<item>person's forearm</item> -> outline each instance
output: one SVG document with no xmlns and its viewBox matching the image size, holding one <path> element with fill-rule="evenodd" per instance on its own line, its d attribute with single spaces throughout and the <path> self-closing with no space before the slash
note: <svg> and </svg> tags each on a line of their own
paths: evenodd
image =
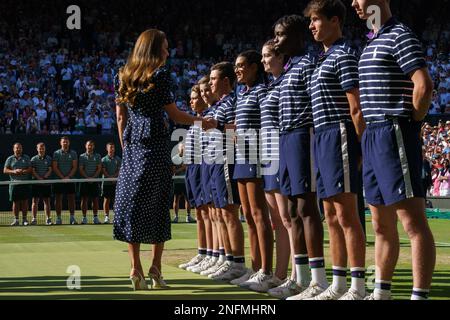
<svg viewBox="0 0 450 320">
<path fill-rule="evenodd" d="M 74 176 L 75 176 L 77 169 L 76 167 L 72 169 L 69 174 L 68 177 L 71 178 Z"/>
<path fill-rule="evenodd" d="M 124 147 L 123 135 L 127 122 L 127 112 L 125 108 L 126 107 L 117 106 L 116 109 L 117 125 L 120 143 L 123 150 Z"/>
<path fill-rule="evenodd" d="M 359 142 L 360 140 L 361 142 L 362 136 L 366 128 L 366 124 L 364 120 L 362 110 L 361 112 L 360 101 L 359 90 L 358 88 L 354 88 L 347 92 L 347 98 L 349 103 L 350 109 L 350 113 L 358 138 Z"/>
</svg>

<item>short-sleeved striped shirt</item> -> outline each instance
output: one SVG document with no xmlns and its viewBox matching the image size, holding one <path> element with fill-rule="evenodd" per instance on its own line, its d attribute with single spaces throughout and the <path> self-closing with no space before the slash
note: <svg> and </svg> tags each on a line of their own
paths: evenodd
<svg viewBox="0 0 450 320">
<path fill-rule="evenodd" d="M 8 157 L 5 163 L 4 168 L 7 168 L 12 170 L 21 169 L 27 169 L 31 167 L 31 163 L 30 158 L 28 155 L 23 155 L 17 159 L 15 155 L 11 155 L 13 156 Z M 30 178 L 30 174 L 25 174 L 27 175 L 10 175 L 10 180 L 13 181 L 18 181 L 29 180 Z"/>
<path fill-rule="evenodd" d="M 203 153 L 202 144 L 202 135 L 203 135 L 201 126 L 193 124 L 195 125 L 190 126 L 186 134 L 185 141 L 185 148 L 183 160 L 185 165 L 197 164 L 201 164 L 202 158 L 202 151 Z M 207 114 L 208 110 L 207 108 L 201 115 L 203 118 Z"/>
<path fill-rule="evenodd" d="M 264 161 L 279 160 L 279 125 L 280 127 L 279 111 L 280 85 L 284 75 L 282 75 L 268 85 L 266 98 L 264 100 L 261 105 L 261 130 L 262 128 L 261 136 L 263 148 L 262 153 L 262 160 Z"/>
<path fill-rule="evenodd" d="M 101 159 L 102 166 L 107 172 L 109 176 L 112 176 L 116 174 L 116 173 L 120 168 L 122 161 L 120 157 L 116 156 L 112 157 L 112 158 L 108 155 Z M 113 182 L 104 182 L 104 185 L 109 185 L 113 184 Z M 103 174 L 103 178 L 107 178 L 104 176 Z"/>
<path fill-rule="evenodd" d="M 43 157 L 36 155 L 31 160 L 31 164 L 32 168 L 34 168 L 37 175 L 42 178 L 48 171 L 51 166 L 52 160 L 50 156 L 46 155 Z M 33 179 L 35 179 L 34 176 Z"/>
<path fill-rule="evenodd" d="M 250 88 L 244 88 L 238 95 L 236 102 L 236 133 L 237 137 L 236 152 L 236 159 L 238 163 L 243 161 L 256 160 L 258 159 L 258 153 L 259 135 L 261 127 L 261 115 L 260 106 L 266 97 L 267 91 L 267 87 L 265 83 L 260 83 Z"/>
<path fill-rule="evenodd" d="M 202 161 L 205 162 L 205 158 L 207 158 L 211 148 L 209 146 L 210 140 L 212 139 L 210 134 L 206 131 L 202 130 L 201 134 L 202 154 Z M 202 115 L 202 117 L 207 118 L 214 118 L 215 120 L 216 111 L 217 113 L 217 108 L 221 101 L 217 101 L 217 102 L 210 106 Z"/>
<path fill-rule="evenodd" d="M 312 74 L 315 68 L 315 60 L 309 53 L 308 55 L 292 57 L 287 66 L 286 71 L 280 86 L 280 101 L 279 106 L 280 128 L 281 132 L 285 132 L 299 128 L 306 127 L 312 127 L 313 123 L 310 97 L 308 91 L 308 86 L 309 86 Z"/>
<path fill-rule="evenodd" d="M 217 107 L 214 119 L 218 122 L 218 128 L 222 129 L 226 124 L 231 124 L 235 123 L 236 107 L 236 95 L 232 92 L 219 101 Z M 217 160 L 221 159 L 221 155 L 226 156 L 227 149 L 227 145 L 234 145 L 232 137 L 230 136 L 228 142 L 226 132 L 220 133 L 216 130 L 211 132 L 209 142 L 209 147 L 215 147 L 215 152 L 208 151 L 210 155 L 213 155 L 213 159 Z M 222 139 L 222 144 L 218 143 Z"/>
<path fill-rule="evenodd" d="M 411 117 L 413 106 L 412 98 L 414 86 L 409 74 L 414 71 L 421 68 L 426 67 L 423 51 L 420 43 L 418 39 L 409 28 L 392 17 L 367 44 L 361 56 L 359 63 L 360 89 L 360 94 L 363 116 L 367 123 L 384 121 L 388 117 Z"/>
<path fill-rule="evenodd" d="M 312 108 L 313 113 L 314 127 L 318 128 L 324 125 L 338 123 L 344 121 L 351 121 L 350 108 L 346 93 L 347 91 L 358 87 L 358 62 L 355 51 L 344 42 L 343 39 L 339 39 L 326 53 L 322 53 L 317 60 L 317 66 L 312 76 L 310 89 Z"/>
<path fill-rule="evenodd" d="M 90 177 L 94 176 L 94 175 L 97 170 L 98 166 L 102 164 L 102 159 L 100 155 L 101 154 L 96 153 L 89 155 L 88 153 L 84 153 L 80 155 L 79 162 L 79 168 L 83 167 L 85 172 L 88 177 Z"/>
<path fill-rule="evenodd" d="M 58 150 L 53 153 L 53 162 L 56 162 L 58 168 L 63 176 L 68 176 L 72 169 L 73 161 L 79 160 L 76 152 L 72 150 L 65 152 L 61 149 Z"/>
</svg>

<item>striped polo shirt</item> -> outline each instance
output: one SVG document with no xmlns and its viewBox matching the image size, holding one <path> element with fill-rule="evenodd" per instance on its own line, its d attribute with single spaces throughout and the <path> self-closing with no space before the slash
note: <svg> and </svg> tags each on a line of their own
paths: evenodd
<svg viewBox="0 0 450 320">
<path fill-rule="evenodd" d="M 98 166 L 102 164 L 102 159 L 100 155 L 101 154 L 96 153 L 89 155 L 88 153 L 84 153 L 80 155 L 79 160 L 79 168 L 83 167 L 85 172 L 88 177 L 90 177 L 94 176 L 94 175 L 97 170 Z"/>
<path fill-rule="evenodd" d="M 209 132 L 202 130 L 201 133 L 202 156 L 202 160 L 203 164 L 208 156 L 209 152 L 211 152 L 209 145 L 211 138 L 212 140 L 211 135 Z M 221 101 L 219 101 L 212 105 L 205 111 L 204 112 L 202 116 L 205 118 L 215 118 L 216 112 L 217 112 L 217 108 L 220 102 Z"/>
<path fill-rule="evenodd" d="M 40 155 L 35 155 L 31 160 L 31 164 L 32 168 L 34 168 L 37 175 L 42 178 L 48 171 L 51 166 L 51 164 L 52 160 L 50 156 L 46 155 L 44 157 L 38 156 Z M 35 179 L 34 175 L 32 179 Z"/>
<path fill-rule="evenodd" d="M 261 127 L 261 114 L 260 107 L 266 97 L 267 91 L 267 87 L 265 83 L 260 83 L 250 88 L 244 88 L 238 95 L 236 102 L 236 133 L 237 137 L 236 150 L 236 159 L 238 163 L 244 163 L 250 161 L 250 163 L 255 164 L 258 158 L 258 153 L 259 135 Z"/>
<path fill-rule="evenodd" d="M 345 121 L 352 121 L 350 113 L 350 108 L 346 93 L 350 90 L 358 87 L 358 62 L 355 51 L 345 43 L 343 39 L 340 39 L 326 52 L 319 55 L 316 67 L 312 76 L 310 89 L 314 126 L 316 129 L 324 125 L 337 123 Z"/>
<path fill-rule="evenodd" d="M 7 168 L 12 170 L 19 169 L 26 169 L 30 168 L 31 164 L 30 157 L 27 155 L 23 155 L 18 158 L 17 159 L 15 155 L 11 155 L 13 156 L 8 157 L 5 163 L 4 168 Z M 10 175 L 10 180 L 13 181 L 17 181 L 30 180 L 30 174 L 26 174 L 28 175 Z"/>
<path fill-rule="evenodd" d="M 184 164 L 188 165 L 195 164 L 201 164 L 202 158 L 202 151 L 203 153 L 202 144 L 202 135 L 203 135 L 201 126 L 199 126 L 195 125 L 190 126 L 186 133 L 185 142 L 185 147 L 183 160 Z M 203 119 L 208 112 L 208 108 L 200 115 Z"/>
<path fill-rule="evenodd" d="M 413 105 L 412 101 L 414 85 L 408 74 L 418 69 L 426 67 L 422 48 L 418 39 L 409 28 L 392 17 L 368 42 L 362 54 L 359 62 L 360 94 L 362 110 L 364 118 L 367 123 L 384 121 L 388 117 L 411 117 Z"/>
<path fill-rule="evenodd" d="M 235 123 L 236 105 L 236 95 L 232 92 L 226 96 L 218 102 L 217 107 L 214 118 L 218 123 L 218 129 L 222 130 L 226 124 L 231 124 Z M 234 146 L 234 142 L 231 136 L 227 142 L 227 136 L 225 130 L 219 134 L 218 130 L 211 131 L 209 142 L 209 147 L 215 147 L 215 152 L 212 152 L 211 149 L 208 151 L 219 164 L 221 163 L 222 156 L 226 156 L 227 149 L 227 145 Z"/>
<path fill-rule="evenodd" d="M 261 130 L 262 128 L 261 136 L 263 148 L 262 153 L 262 160 L 264 161 L 279 160 L 279 125 L 280 127 L 279 111 L 280 85 L 284 75 L 282 75 L 273 81 L 268 85 L 266 98 L 264 100 L 261 104 Z"/>
<path fill-rule="evenodd" d="M 101 159 L 102 167 L 105 169 L 109 176 L 111 176 L 115 175 L 118 170 L 120 169 L 122 161 L 120 157 L 116 156 L 112 157 L 112 158 L 108 155 Z M 113 184 L 113 182 L 104 182 L 104 185 L 109 185 Z M 104 176 L 103 174 L 103 178 L 107 178 Z"/>
<path fill-rule="evenodd" d="M 309 54 L 302 56 L 296 56 L 291 58 L 286 68 L 286 71 L 280 86 L 280 100 L 279 107 L 280 129 L 282 133 L 290 131 L 298 128 L 307 127 L 312 127 L 313 123 L 310 97 L 308 92 L 308 88 L 312 74 L 315 68 L 315 62 L 313 57 Z"/>
<path fill-rule="evenodd" d="M 70 172 L 72 169 L 72 165 L 73 161 L 79 160 L 76 152 L 72 150 L 65 152 L 61 149 L 58 150 L 53 153 L 53 159 L 52 161 L 57 163 L 57 166 L 63 176 L 68 176 Z"/>
</svg>

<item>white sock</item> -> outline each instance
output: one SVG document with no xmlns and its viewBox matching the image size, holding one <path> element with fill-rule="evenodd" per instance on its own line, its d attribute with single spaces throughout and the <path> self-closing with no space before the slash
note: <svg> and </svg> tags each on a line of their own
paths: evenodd
<svg viewBox="0 0 450 320">
<path fill-rule="evenodd" d="M 309 259 L 312 277 L 312 281 L 316 283 L 322 288 L 326 289 L 329 285 L 326 276 L 325 265 L 324 258 L 322 257 L 315 257 L 317 258 L 313 258 Z"/>
<path fill-rule="evenodd" d="M 428 300 L 429 289 L 428 291 L 428 289 L 414 288 L 413 287 L 413 292 L 411 296 L 411 300 Z"/>
<path fill-rule="evenodd" d="M 345 267 L 334 266 L 332 267 L 333 271 L 333 278 L 332 287 L 335 292 L 339 292 L 341 293 L 346 291 L 347 289 L 347 282 L 346 284 L 347 276 L 347 268 Z"/>
<path fill-rule="evenodd" d="M 364 297 L 366 293 L 365 286 L 365 268 L 355 267 L 356 268 L 351 268 L 351 289 L 357 292 L 362 296 Z"/>
<path fill-rule="evenodd" d="M 296 281 L 301 287 L 308 287 L 311 281 L 311 274 L 309 268 L 308 254 L 301 254 L 299 255 L 295 255 Z"/>
<path fill-rule="evenodd" d="M 376 300 L 385 300 L 390 299 L 391 295 L 391 281 L 380 280 L 376 280 L 375 283 L 374 296 Z"/>
</svg>

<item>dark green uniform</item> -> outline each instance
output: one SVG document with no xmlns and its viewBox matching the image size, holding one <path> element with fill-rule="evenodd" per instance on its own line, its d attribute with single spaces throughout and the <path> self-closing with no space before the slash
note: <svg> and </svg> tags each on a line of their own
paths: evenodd
<svg viewBox="0 0 450 320">
<path fill-rule="evenodd" d="M 65 152 L 61 149 L 54 152 L 53 157 L 53 162 L 56 162 L 59 169 L 64 176 L 68 176 L 72 168 L 72 164 L 75 159 L 76 161 L 78 157 L 76 152 L 72 150 Z M 55 194 L 75 194 L 76 191 L 74 183 L 59 183 L 54 185 L 54 189 L 53 190 Z M 55 175 L 56 178 L 59 179 L 59 177 Z"/>
<path fill-rule="evenodd" d="M 83 167 L 85 172 L 88 177 L 92 177 L 97 170 L 97 166 L 101 165 L 101 157 L 99 154 L 95 153 L 91 155 L 85 154 L 80 155 L 79 162 L 79 168 Z M 81 183 L 80 188 L 80 196 L 88 196 L 94 198 L 99 196 L 99 184 L 96 182 L 92 182 L 90 183 Z"/>
<path fill-rule="evenodd" d="M 25 200 L 29 199 L 30 195 L 30 185 L 9 185 L 9 193 L 10 201 L 16 201 Z M 31 166 L 31 162 L 29 156 L 23 155 L 17 159 L 15 155 L 11 155 L 6 161 L 4 167 L 12 170 L 19 169 L 29 169 Z M 25 175 L 10 175 L 10 181 L 22 181 L 31 180 L 31 174 L 27 174 Z"/>
<path fill-rule="evenodd" d="M 120 168 L 122 161 L 120 157 L 116 156 L 112 158 L 110 158 L 107 154 L 102 160 L 102 166 L 107 172 L 109 176 L 112 176 L 116 174 L 116 173 Z M 108 198 L 114 198 L 115 196 L 116 183 L 114 182 L 103 182 L 102 185 L 102 196 Z M 102 177 L 106 178 L 105 176 Z"/>
<path fill-rule="evenodd" d="M 36 173 L 39 177 L 43 177 L 48 171 L 51 166 L 52 161 L 51 157 L 47 155 L 43 157 L 36 155 L 31 160 L 31 164 L 32 168 L 34 168 Z M 43 184 L 33 184 L 32 187 L 32 197 L 41 198 L 51 198 L 51 185 Z M 34 177 L 33 175 L 33 179 L 37 179 Z"/>
</svg>

